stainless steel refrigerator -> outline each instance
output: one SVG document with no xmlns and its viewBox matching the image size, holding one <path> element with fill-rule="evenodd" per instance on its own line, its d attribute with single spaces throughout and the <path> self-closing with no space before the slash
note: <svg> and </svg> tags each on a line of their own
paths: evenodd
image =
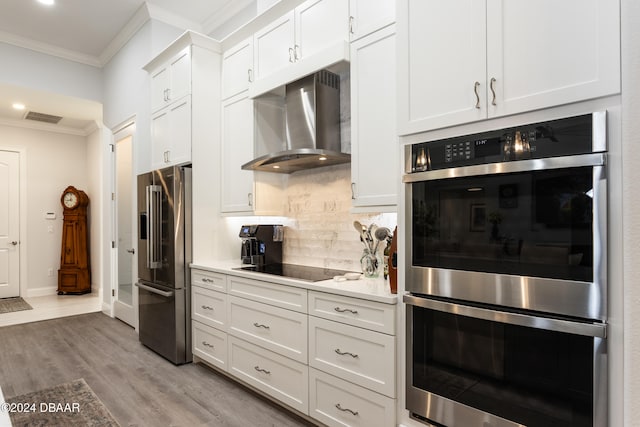
<svg viewBox="0 0 640 427">
<path fill-rule="evenodd" d="M 158 170 L 138 176 L 138 281 L 136 285 L 139 289 L 139 339 L 143 344 L 175 364 L 192 362 L 191 340 L 190 305 L 190 285 L 189 264 L 192 258 L 191 221 L 192 214 L 191 191 L 191 167 L 177 166 Z"/>
</svg>

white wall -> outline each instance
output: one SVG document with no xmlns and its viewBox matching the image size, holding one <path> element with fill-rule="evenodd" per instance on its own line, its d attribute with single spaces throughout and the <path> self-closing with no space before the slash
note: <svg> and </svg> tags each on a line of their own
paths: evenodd
<svg viewBox="0 0 640 427">
<path fill-rule="evenodd" d="M 23 154 L 26 158 L 26 190 L 27 212 L 21 214 L 21 221 L 26 221 L 27 236 L 20 236 L 20 240 L 26 247 L 27 260 L 22 260 L 28 268 L 21 278 L 22 282 L 27 284 L 27 297 L 48 294 L 54 294 L 57 288 L 57 271 L 60 266 L 60 258 L 62 231 L 62 207 L 60 201 L 61 194 L 67 186 L 72 185 L 86 192 L 91 201 L 95 195 L 88 190 L 89 181 L 86 161 L 87 155 L 85 137 L 0 125 L 0 149 L 12 149 L 23 150 Z M 47 220 L 44 216 L 46 212 L 56 212 L 56 220 Z M 53 274 L 49 276 L 48 269 L 53 269 Z M 52 232 L 47 231 L 51 225 Z"/>
<path fill-rule="evenodd" d="M 102 71 L 94 67 L 40 53 L 27 49 L 3 43 L 0 43 L 0 58 L 2 58 L 2 65 L 0 69 L 0 82 L 64 95 L 101 102 L 102 98 Z"/>
<path fill-rule="evenodd" d="M 106 293 L 104 287 L 107 283 L 104 282 L 104 272 L 105 266 L 102 261 L 104 253 L 107 244 L 104 233 L 105 227 L 103 215 L 103 196 L 104 192 L 103 177 L 104 173 L 103 160 L 106 151 L 101 128 L 98 129 L 86 138 L 86 159 L 87 171 L 91 171 L 87 175 L 87 194 L 90 195 L 89 215 L 90 251 L 90 260 L 92 271 L 91 282 L 92 280 L 92 292 L 99 292 Z"/>
</svg>

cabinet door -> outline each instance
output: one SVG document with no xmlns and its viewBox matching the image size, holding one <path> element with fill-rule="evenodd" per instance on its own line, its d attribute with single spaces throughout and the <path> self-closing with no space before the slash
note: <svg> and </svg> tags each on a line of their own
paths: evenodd
<svg viewBox="0 0 640 427">
<path fill-rule="evenodd" d="M 167 163 L 171 165 L 179 164 L 191 161 L 191 148 L 192 144 L 191 135 L 192 128 L 191 123 L 191 96 L 187 96 L 175 102 L 168 107 L 169 111 L 170 140 L 168 142 L 168 148 Z"/>
<path fill-rule="evenodd" d="M 486 118 L 486 6 L 486 0 L 400 0 L 398 4 L 398 126 L 400 135 L 410 134 Z"/>
<path fill-rule="evenodd" d="M 166 105 L 167 101 L 167 93 L 169 86 L 170 78 L 169 76 L 170 72 L 169 68 L 165 66 L 157 70 L 151 74 L 151 111 L 154 112 Z"/>
<path fill-rule="evenodd" d="M 489 116 L 498 116 L 554 106 L 618 93 L 620 89 L 620 11 L 619 2 L 615 0 L 564 0 L 560 2 L 552 0 L 529 1 L 525 0 L 487 0 L 487 66 L 489 83 L 494 78 L 495 102 L 493 106 L 493 93 L 489 93 Z"/>
<path fill-rule="evenodd" d="M 296 8 L 295 9 L 295 38 L 296 42 L 295 51 L 297 60 L 313 55 L 334 44 L 341 41 L 348 41 L 348 35 L 349 13 L 348 8 L 349 4 L 344 0 L 309 0 Z"/>
<path fill-rule="evenodd" d="M 157 169 L 165 167 L 168 147 L 168 143 L 170 138 L 170 126 L 169 109 L 163 109 L 152 116 L 151 121 L 151 165 L 153 169 Z"/>
<path fill-rule="evenodd" d="M 191 93 L 191 46 L 188 46 L 175 56 L 172 59 L 169 64 L 171 80 L 171 82 L 167 97 L 169 104 Z"/>
<path fill-rule="evenodd" d="M 227 99 L 240 93 L 248 89 L 250 83 L 253 77 L 253 40 L 250 38 L 225 52 L 223 56 L 222 69 L 222 99 Z"/>
<path fill-rule="evenodd" d="M 223 130 L 222 147 L 222 170 L 221 179 L 222 195 L 221 208 L 222 212 L 251 212 L 253 208 L 253 186 L 254 180 L 253 171 L 241 170 L 241 166 L 253 158 L 253 139 L 254 135 L 253 124 L 253 102 L 245 93 L 225 101 L 222 107 L 222 126 Z"/>
<path fill-rule="evenodd" d="M 396 2 L 393 0 L 349 0 L 350 14 L 350 28 L 351 40 L 353 41 L 376 31 L 394 22 L 395 20 L 395 10 Z"/>
<path fill-rule="evenodd" d="M 289 65 L 289 63 L 294 61 L 294 51 L 293 53 L 295 31 L 294 20 L 294 13 L 291 11 L 254 34 L 253 42 L 254 48 L 254 62 L 255 78 L 259 79 L 274 73 Z"/>
<path fill-rule="evenodd" d="M 396 121 L 396 105 L 395 28 L 393 26 L 384 29 L 351 44 L 351 69 L 352 141 L 351 146 L 352 154 L 353 206 L 370 206 L 397 205 L 399 165 L 398 155 L 400 148 L 397 142 Z"/>
</svg>

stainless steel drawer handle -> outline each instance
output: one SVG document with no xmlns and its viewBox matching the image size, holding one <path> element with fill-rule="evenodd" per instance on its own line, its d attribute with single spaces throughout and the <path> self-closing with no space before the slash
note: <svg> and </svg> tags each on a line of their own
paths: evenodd
<svg viewBox="0 0 640 427">
<path fill-rule="evenodd" d="M 337 409 L 343 412 L 348 412 L 355 416 L 356 416 L 360 413 L 358 411 L 354 411 L 348 408 L 342 408 L 339 402 L 335 406 Z"/>
<path fill-rule="evenodd" d="M 490 83 L 490 89 L 492 93 L 492 105 L 495 106 L 496 104 L 496 94 L 494 86 L 496 82 L 496 80 L 495 78 L 491 78 Z"/>
<path fill-rule="evenodd" d="M 339 348 L 335 349 L 335 352 L 340 355 L 348 355 L 352 357 L 352 358 L 356 358 L 360 357 L 356 354 L 349 352 L 343 352 Z"/>
<path fill-rule="evenodd" d="M 202 277 L 202 282 L 207 283 L 214 283 L 214 280 L 213 279 L 205 278 L 207 277 L 203 278 Z"/>
<path fill-rule="evenodd" d="M 259 367 L 260 366 L 255 366 L 254 369 L 259 372 L 266 373 L 264 374 L 269 374 L 270 376 L 271 372 L 270 371 Z"/>
<path fill-rule="evenodd" d="M 254 326 L 258 328 L 270 329 L 270 327 L 266 325 L 263 324 L 253 323 Z"/>
<path fill-rule="evenodd" d="M 209 347 L 213 349 L 214 347 L 214 345 L 207 343 L 209 342 L 204 341 L 202 342 L 203 346 Z"/>
<path fill-rule="evenodd" d="M 354 314 L 358 314 L 358 311 L 356 310 L 349 309 L 347 308 L 343 309 L 339 307 L 335 307 L 334 310 L 337 312 L 341 313 L 348 312 Z"/>
<path fill-rule="evenodd" d="M 213 311 L 214 309 L 213 307 L 205 305 L 201 305 L 201 308 L 207 310 Z"/>
</svg>

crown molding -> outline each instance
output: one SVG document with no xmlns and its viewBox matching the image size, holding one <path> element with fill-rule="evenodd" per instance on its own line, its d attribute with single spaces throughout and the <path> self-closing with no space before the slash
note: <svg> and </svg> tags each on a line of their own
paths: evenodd
<svg viewBox="0 0 640 427">
<path fill-rule="evenodd" d="M 193 30 L 197 32 L 202 32 L 202 26 L 198 23 L 176 15 L 158 6 L 145 2 L 148 13 L 150 18 L 162 22 L 184 30 Z"/>
<path fill-rule="evenodd" d="M 150 14 L 145 1 L 140 7 L 123 28 L 119 32 L 99 56 L 99 62 L 101 67 L 107 64 L 131 39 L 150 19 Z"/>
<path fill-rule="evenodd" d="M 92 128 L 92 124 L 88 125 L 85 129 L 80 129 L 57 125 L 26 120 L 3 118 L 0 117 L 0 126 L 6 126 L 22 128 L 57 133 L 85 137 L 95 130 L 87 131 Z M 97 130 L 97 125 L 94 124 Z"/>
<path fill-rule="evenodd" d="M 205 34 L 210 34 L 236 15 L 245 8 L 254 2 L 254 0 L 235 0 L 231 1 L 228 1 L 224 6 L 214 13 L 209 16 L 204 22 L 202 26 L 202 32 Z"/>
<path fill-rule="evenodd" d="M 98 57 L 58 47 L 45 43 L 36 41 L 31 39 L 0 31 L 0 41 L 9 44 L 48 55 L 64 59 L 99 68 L 103 65 Z"/>
<path fill-rule="evenodd" d="M 94 120 L 86 126 L 83 130 L 85 136 L 91 135 L 91 134 L 101 128 L 100 127 L 100 126 L 96 120 Z"/>
</svg>

